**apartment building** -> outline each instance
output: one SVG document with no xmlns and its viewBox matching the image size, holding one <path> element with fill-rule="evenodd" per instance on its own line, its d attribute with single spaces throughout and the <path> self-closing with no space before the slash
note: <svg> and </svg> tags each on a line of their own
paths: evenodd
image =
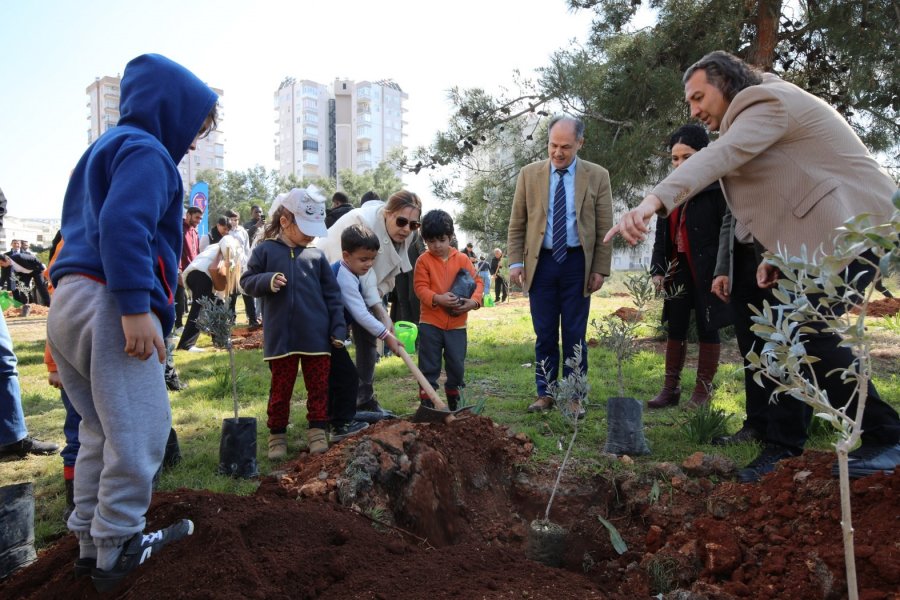
<svg viewBox="0 0 900 600">
<path fill-rule="evenodd" d="M 281 176 L 295 175 L 300 178 L 317 176 L 336 178 L 339 171 L 348 169 L 358 173 L 373 169 L 386 160 L 393 149 L 403 147 L 406 108 L 402 106 L 409 96 L 392 80 L 370 81 L 356 81 L 337 78 L 330 86 L 309 80 L 285 78 L 274 95 L 274 108 L 276 112 L 275 155 Z"/>
<path fill-rule="evenodd" d="M 87 106 L 89 110 L 88 120 L 90 125 L 87 131 L 89 145 L 97 140 L 103 133 L 116 126 L 120 116 L 119 109 L 121 77 L 103 76 L 96 79 L 86 90 L 88 97 Z M 211 88 L 219 95 L 218 118 L 218 129 L 205 138 L 198 141 L 197 149 L 189 152 L 178 165 L 186 192 L 196 180 L 198 171 L 211 169 L 224 174 L 224 142 L 225 138 L 223 130 L 224 113 L 222 97 L 224 93 L 221 89 Z"/>
</svg>

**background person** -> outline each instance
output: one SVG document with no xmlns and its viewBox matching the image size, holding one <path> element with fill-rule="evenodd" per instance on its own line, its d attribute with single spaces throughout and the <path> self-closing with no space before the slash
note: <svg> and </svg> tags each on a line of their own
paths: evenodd
<svg viewBox="0 0 900 600">
<path fill-rule="evenodd" d="M 733 322 L 730 307 L 711 292 L 719 245 L 719 235 L 727 205 L 717 181 L 663 219 L 658 217 L 651 263 L 651 273 L 658 289 L 664 286 L 672 293 L 678 290 L 678 294 L 663 301 L 662 321 L 668 324 L 665 360 L 665 378 L 662 391 L 647 404 L 650 409 L 678 405 L 681 392 L 680 379 L 687 352 L 687 335 L 693 309 L 699 340 L 699 353 L 695 388 L 689 402 L 694 407 L 709 401 L 720 356 L 720 341 L 718 329 Z M 710 143 L 706 131 L 698 125 L 684 125 L 671 136 L 668 146 L 673 168 L 677 168 Z"/>
<path fill-rule="evenodd" d="M 509 291 L 507 282 L 503 275 L 503 251 L 499 248 L 495 248 L 490 263 L 490 269 L 494 282 L 494 287 L 495 303 L 508 300 Z"/>
<path fill-rule="evenodd" d="M 610 272 L 611 247 L 601 241 L 612 224 L 612 198 L 608 171 L 598 165 L 577 159 L 577 154 L 584 143 L 584 123 L 579 119 L 567 116 L 554 116 L 549 123 L 548 160 L 532 163 L 521 170 L 518 177 L 509 224 L 508 243 L 511 281 L 520 285 L 528 295 L 536 341 L 535 346 L 537 400 L 528 407 L 528 412 L 539 412 L 552 408 L 553 402 L 547 391 L 548 384 L 556 380 L 561 360 L 559 346 L 560 328 L 562 332 L 564 376 L 570 373 L 564 359 L 572 356 L 576 345 L 582 345 L 582 371 L 587 374 L 587 350 L 585 339 L 591 294 L 600 289 Z"/>
<path fill-rule="evenodd" d="M 349 198 L 345 193 L 338 191 L 333 194 L 332 199 L 332 207 L 327 211 L 325 223 L 326 227 L 330 227 L 342 216 L 354 208 L 350 202 Z"/>
</svg>

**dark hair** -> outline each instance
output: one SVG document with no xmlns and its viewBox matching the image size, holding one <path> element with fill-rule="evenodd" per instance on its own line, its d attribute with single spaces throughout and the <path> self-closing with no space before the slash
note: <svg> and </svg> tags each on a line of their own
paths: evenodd
<svg viewBox="0 0 900 600">
<path fill-rule="evenodd" d="M 670 152 L 676 144 L 684 144 L 698 151 L 707 146 L 710 142 L 709 137 L 705 129 L 699 125 L 689 124 L 681 127 L 672 134 L 667 147 Z"/>
<path fill-rule="evenodd" d="M 352 253 L 360 249 L 376 251 L 380 250 L 380 243 L 377 236 L 372 230 L 361 224 L 355 224 L 346 228 L 341 234 L 341 245 L 342 251 Z"/>
<path fill-rule="evenodd" d="M 239 217 L 239 214 L 235 211 L 231 209 L 228 209 L 224 214 L 226 217 L 231 218 Z"/>
<path fill-rule="evenodd" d="M 701 70 L 705 71 L 707 80 L 721 91 L 726 101 L 731 102 L 738 93 L 748 87 L 762 83 L 762 76 L 760 71 L 733 55 L 723 51 L 714 51 L 709 53 L 696 62 L 685 71 L 682 84 L 686 84 L 696 71 Z"/>
<path fill-rule="evenodd" d="M 390 196 L 384 207 L 384 212 L 395 213 L 409 207 L 415 208 L 421 213 L 422 204 L 419 198 L 416 194 L 406 190 L 402 190 Z"/>
<path fill-rule="evenodd" d="M 254 210 L 260 210 L 261 212 L 261 208 L 260 205 L 257 205 L 255 204 L 251 206 L 251 211 Z"/>
<path fill-rule="evenodd" d="M 560 122 L 570 122 L 574 124 L 576 141 L 584 138 L 584 131 L 585 129 L 584 122 L 579 118 L 568 115 L 559 114 L 553 116 L 549 122 L 547 132 L 549 133 L 556 124 Z"/>
<path fill-rule="evenodd" d="M 270 221 L 266 223 L 264 233 L 264 238 L 269 239 L 277 237 L 281 230 L 280 217 L 284 216 L 288 218 L 291 223 L 295 222 L 294 214 L 283 205 L 280 205 L 271 216 Z"/>
<path fill-rule="evenodd" d="M 218 102 L 215 103 L 203 123 L 200 131 L 198 135 L 199 138 L 205 138 L 215 130 L 217 129 L 218 121 Z"/>
<path fill-rule="evenodd" d="M 338 191 L 333 194 L 332 198 L 332 202 L 336 202 L 339 204 L 349 204 L 349 198 L 345 193 Z"/>
<path fill-rule="evenodd" d="M 189 215 L 198 214 L 202 214 L 204 210 L 200 208 L 195 206 L 192 206 L 187 208 L 186 213 Z"/>
<path fill-rule="evenodd" d="M 435 240 L 443 236 L 450 238 L 454 235 L 454 227 L 452 218 L 447 212 L 438 209 L 427 212 L 422 219 L 422 236 L 425 241 Z"/>
<path fill-rule="evenodd" d="M 216 224 L 224 226 L 228 228 L 229 231 L 232 228 L 231 223 L 227 216 L 220 216 L 217 220 Z"/>
<path fill-rule="evenodd" d="M 376 192 L 372 191 L 368 191 L 362 195 L 360 203 L 361 205 L 371 200 L 380 200 L 380 198 Z"/>
</svg>

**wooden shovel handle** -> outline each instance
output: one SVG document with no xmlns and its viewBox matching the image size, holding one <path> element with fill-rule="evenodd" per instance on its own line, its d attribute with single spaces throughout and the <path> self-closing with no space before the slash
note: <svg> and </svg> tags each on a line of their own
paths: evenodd
<svg viewBox="0 0 900 600">
<path fill-rule="evenodd" d="M 405 350 L 402 344 L 399 344 L 399 352 L 401 357 L 410 371 L 415 377 L 419 384 L 426 392 L 437 410 L 445 411 L 449 410 L 447 404 L 442 401 L 415 363 Z"/>
</svg>

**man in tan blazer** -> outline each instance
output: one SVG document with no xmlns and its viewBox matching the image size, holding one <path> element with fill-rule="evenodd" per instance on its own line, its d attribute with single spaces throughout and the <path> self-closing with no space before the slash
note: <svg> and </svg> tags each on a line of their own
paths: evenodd
<svg viewBox="0 0 900 600">
<path fill-rule="evenodd" d="M 509 273 L 511 282 L 521 285 L 528 294 L 535 335 L 537 400 L 527 408 L 530 413 L 550 409 L 554 403 L 546 387 L 557 378 L 560 360 L 559 339 L 562 330 L 563 357 L 572 357 L 576 344 L 582 347 L 582 371 L 587 373 L 587 352 L 585 337 L 591 294 L 600 289 L 610 272 L 611 248 L 601 240 L 612 225 L 612 203 L 609 174 L 603 167 L 576 158 L 584 142 L 584 125 L 580 119 L 567 116 L 556 116 L 551 119 L 548 130 L 548 160 L 533 163 L 521 169 L 517 182 L 508 230 Z M 571 370 L 564 365 L 564 376 Z"/>
<path fill-rule="evenodd" d="M 721 136 L 660 183 L 605 236 L 609 240 L 618 232 L 633 245 L 648 233 L 647 223 L 655 212 L 664 215 L 719 178 L 735 220 L 735 241 L 753 242 L 773 251 L 780 247 L 797 256 L 802 244 L 811 252 L 819 248 L 829 254 L 838 227 L 849 218 L 864 212 L 886 222 L 893 212 L 891 198 L 898 186 L 879 166 L 845 120 L 824 101 L 771 74 L 760 74 L 732 55 L 717 50 L 701 59 L 684 73 L 685 97 L 693 115 Z M 900 462 L 900 419 L 894 409 L 881 400 L 871 382 L 863 418 L 862 446 L 850 455 L 850 477 L 893 471 Z M 786 399 L 771 407 L 762 453 L 738 474 L 743 481 L 752 481 L 773 470 L 778 460 L 801 453 L 811 411 L 799 401 Z M 814 366 L 815 378 L 836 405 L 846 404 L 853 396 L 854 385 L 829 372 L 848 367 L 854 359 L 849 349 L 840 347 L 840 337 L 810 323 L 817 330 L 804 336 L 805 352 L 820 359 Z M 778 271 L 764 261 L 757 266 L 756 282 L 761 289 L 776 286 Z M 859 283 L 865 288 L 875 275 L 858 260 L 847 266 L 848 277 L 863 273 Z M 771 430 L 781 427 L 777 441 Z M 727 296 L 728 289 L 713 290 Z"/>
</svg>

